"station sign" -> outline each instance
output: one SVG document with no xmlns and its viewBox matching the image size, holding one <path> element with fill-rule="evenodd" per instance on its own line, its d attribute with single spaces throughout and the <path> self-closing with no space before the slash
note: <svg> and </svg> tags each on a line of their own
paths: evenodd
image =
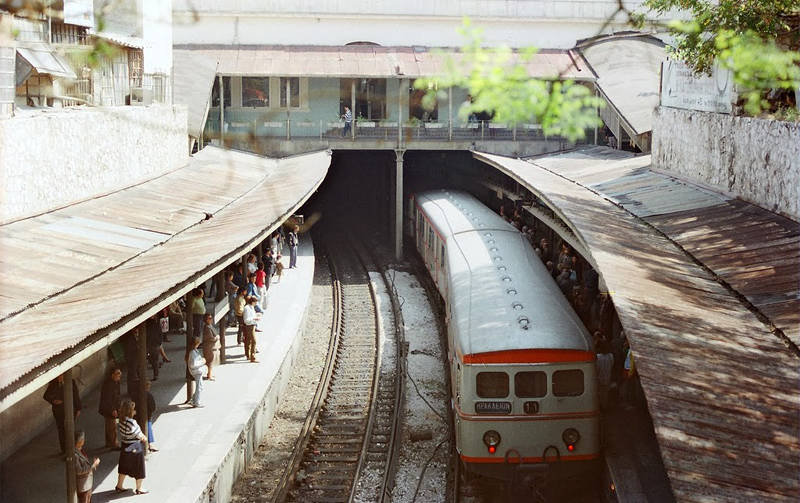
<svg viewBox="0 0 800 503">
<path fill-rule="evenodd" d="M 697 74 L 689 67 L 681 61 L 669 59 L 662 63 L 661 88 L 661 105 L 667 107 L 718 113 L 732 113 L 732 104 L 734 100 L 733 83 L 733 78 L 730 70 L 720 68 L 715 65 L 710 76 L 703 74 Z"/>
</svg>

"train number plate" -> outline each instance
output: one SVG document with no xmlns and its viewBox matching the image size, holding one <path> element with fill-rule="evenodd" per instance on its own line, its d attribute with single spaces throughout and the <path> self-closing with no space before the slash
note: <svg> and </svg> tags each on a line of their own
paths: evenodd
<svg viewBox="0 0 800 503">
<path fill-rule="evenodd" d="M 481 414 L 511 414 L 511 402 L 493 401 L 490 402 L 475 402 L 475 409 L 476 413 Z"/>
</svg>

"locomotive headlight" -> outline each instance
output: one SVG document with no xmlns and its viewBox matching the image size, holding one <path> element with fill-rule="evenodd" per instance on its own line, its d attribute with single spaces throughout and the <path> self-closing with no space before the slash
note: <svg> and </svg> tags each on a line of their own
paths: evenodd
<svg viewBox="0 0 800 503">
<path fill-rule="evenodd" d="M 575 448 L 580 439 L 580 434 L 575 428 L 569 428 L 564 430 L 562 434 L 562 439 L 566 446 L 568 451 L 572 452 Z"/>
<path fill-rule="evenodd" d="M 483 440 L 490 454 L 494 454 L 501 440 L 501 436 L 498 432 L 493 430 L 489 430 L 483 434 Z"/>
</svg>

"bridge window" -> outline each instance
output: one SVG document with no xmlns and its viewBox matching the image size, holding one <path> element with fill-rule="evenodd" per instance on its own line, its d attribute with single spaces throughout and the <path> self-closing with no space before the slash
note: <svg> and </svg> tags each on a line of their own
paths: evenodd
<svg viewBox="0 0 800 503">
<path fill-rule="evenodd" d="M 280 108 L 300 108 L 300 77 L 280 77 Z"/>
<path fill-rule="evenodd" d="M 500 398 L 507 397 L 509 393 L 509 382 L 508 375 L 504 372 L 481 372 L 477 374 L 476 382 L 477 384 L 477 395 L 481 398 Z"/>
<path fill-rule="evenodd" d="M 242 77 L 242 107 L 269 107 L 269 77 Z"/>
<path fill-rule="evenodd" d="M 373 79 L 363 78 L 361 79 L 340 79 L 340 114 L 344 114 L 344 106 L 351 107 L 351 102 L 355 97 L 355 107 L 352 111 L 354 118 L 362 118 L 368 120 L 384 120 L 387 116 L 386 108 L 387 106 L 387 79 Z M 355 89 L 355 96 L 351 95 Z"/>
<path fill-rule="evenodd" d="M 224 92 L 224 107 L 231 107 L 231 77 L 225 76 L 222 77 Z M 212 89 L 211 106 L 214 107 L 218 107 L 220 103 L 219 92 L 219 78 L 215 77 Z"/>
<path fill-rule="evenodd" d="M 515 375 L 515 393 L 517 397 L 524 398 L 537 398 L 546 396 L 547 392 L 547 373 L 540 371 L 529 371 L 527 372 L 517 372 Z"/>
<path fill-rule="evenodd" d="M 579 396 L 583 394 L 584 390 L 584 375 L 582 370 L 576 369 L 572 370 L 567 370 L 557 371 L 553 373 L 552 380 L 553 394 L 556 396 Z"/>
</svg>

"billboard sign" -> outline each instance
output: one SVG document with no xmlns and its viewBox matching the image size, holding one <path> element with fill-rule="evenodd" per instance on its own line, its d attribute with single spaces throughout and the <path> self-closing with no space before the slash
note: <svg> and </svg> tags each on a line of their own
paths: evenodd
<svg viewBox="0 0 800 503">
<path fill-rule="evenodd" d="M 730 71 L 715 66 L 711 76 L 703 74 L 695 74 L 691 68 L 679 61 L 668 59 L 662 65 L 661 88 L 661 105 L 666 107 L 731 114 L 734 96 L 733 89 L 733 79 Z"/>
</svg>

